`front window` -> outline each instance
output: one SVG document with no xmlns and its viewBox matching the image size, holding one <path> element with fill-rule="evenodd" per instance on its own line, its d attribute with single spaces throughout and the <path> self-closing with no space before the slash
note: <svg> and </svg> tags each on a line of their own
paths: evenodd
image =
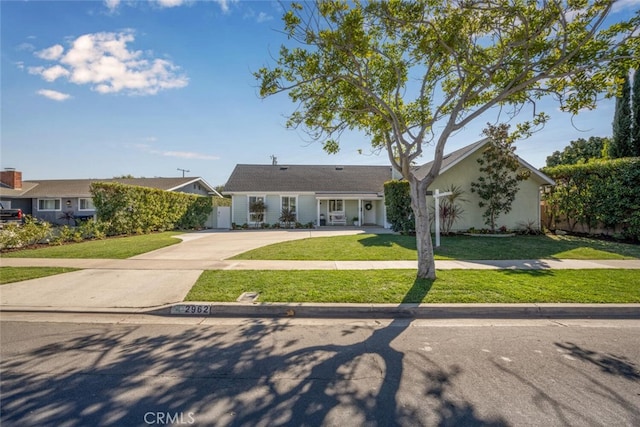
<svg viewBox="0 0 640 427">
<path fill-rule="evenodd" d="M 249 196 L 249 223 L 260 223 L 264 222 L 264 215 L 265 211 L 264 198 L 263 196 Z"/>
<path fill-rule="evenodd" d="M 344 211 L 344 207 L 343 200 L 329 200 L 329 211 L 332 212 L 342 212 Z"/>
<path fill-rule="evenodd" d="M 91 211 L 95 210 L 95 207 L 91 198 L 80 198 L 79 201 L 79 210 L 82 211 L 87 211 L 91 210 Z"/>
<path fill-rule="evenodd" d="M 41 211 L 60 211 L 61 209 L 61 200 L 59 199 L 38 199 L 38 210 Z"/>
<path fill-rule="evenodd" d="M 283 196 L 282 199 L 282 210 L 288 209 L 294 216 L 296 213 L 296 197 Z"/>
</svg>

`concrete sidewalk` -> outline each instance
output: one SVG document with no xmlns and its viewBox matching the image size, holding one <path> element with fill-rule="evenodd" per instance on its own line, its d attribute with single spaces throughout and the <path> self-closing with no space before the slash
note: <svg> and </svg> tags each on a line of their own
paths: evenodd
<svg viewBox="0 0 640 427">
<path fill-rule="evenodd" d="M 62 267 L 86 269 L 131 270 L 152 270 L 156 271 L 169 270 L 363 270 L 386 269 L 417 269 L 417 262 L 404 260 L 392 261 L 305 261 L 273 260 L 247 260 L 165 259 L 144 259 L 136 257 L 122 260 L 100 259 L 56 259 L 34 258 L 14 258 L 0 259 L 1 266 L 24 267 Z M 560 269 L 640 269 L 640 260 L 582 260 L 560 259 L 544 259 L 540 260 L 456 260 L 450 261 L 436 260 L 436 269 L 442 270 L 463 269 L 510 269 L 525 270 Z"/>
</svg>

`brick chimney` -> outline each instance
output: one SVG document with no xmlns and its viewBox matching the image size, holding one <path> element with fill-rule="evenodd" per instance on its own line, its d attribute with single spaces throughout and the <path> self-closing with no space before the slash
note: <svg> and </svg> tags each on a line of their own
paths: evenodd
<svg viewBox="0 0 640 427">
<path fill-rule="evenodd" d="M 22 172 L 16 170 L 11 168 L 7 168 L 3 171 L 0 171 L 0 182 L 1 182 L 10 188 L 18 190 L 22 189 Z"/>
</svg>

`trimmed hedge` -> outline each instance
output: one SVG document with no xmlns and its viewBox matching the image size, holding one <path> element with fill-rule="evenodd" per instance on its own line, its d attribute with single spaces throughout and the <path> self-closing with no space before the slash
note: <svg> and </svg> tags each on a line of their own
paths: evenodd
<svg viewBox="0 0 640 427">
<path fill-rule="evenodd" d="M 408 181 L 391 180 L 384 183 L 385 203 L 387 212 L 387 220 L 391 225 L 392 230 L 396 232 L 400 232 L 404 234 L 410 234 L 415 232 L 415 220 L 414 213 L 411 207 L 410 185 Z"/>
<path fill-rule="evenodd" d="M 213 207 L 212 198 L 162 190 L 116 183 L 93 183 L 90 189 L 95 207 L 98 220 L 107 224 L 107 233 L 111 235 L 130 234 L 139 234 L 165 230 L 203 228 Z"/>
<path fill-rule="evenodd" d="M 589 229 L 602 226 L 615 232 L 620 232 L 623 238 L 640 241 L 640 157 L 609 160 L 597 160 L 585 164 L 556 166 L 541 170 L 555 180 L 557 185 L 544 195 L 548 213 L 554 221 L 566 219 L 572 230 L 578 223 Z"/>
</svg>

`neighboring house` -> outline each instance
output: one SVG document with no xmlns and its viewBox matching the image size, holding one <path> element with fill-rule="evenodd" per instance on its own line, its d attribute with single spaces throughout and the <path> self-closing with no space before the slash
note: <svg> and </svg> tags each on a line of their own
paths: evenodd
<svg viewBox="0 0 640 427">
<path fill-rule="evenodd" d="M 22 209 L 24 213 L 52 223 L 63 224 L 68 223 L 63 217 L 68 214 L 82 218 L 92 217 L 96 214 L 90 192 L 90 185 L 94 182 L 111 182 L 193 194 L 206 196 L 211 195 L 221 196 L 216 190 L 203 179 L 198 177 L 168 178 L 95 179 L 36 180 L 32 181 L 22 181 L 22 173 L 14 170 L 0 171 L 0 199 L 5 207 Z"/>
<path fill-rule="evenodd" d="M 304 224 L 311 223 L 315 225 L 354 225 L 354 221 L 360 225 L 386 226 L 386 211 L 384 203 L 384 183 L 392 179 L 392 168 L 388 166 L 340 166 L 318 165 L 257 165 L 239 164 L 235 168 L 225 186 L 224 193 L 232 197 L 232 221 L 238 225 L 258 226 L 262 223 L 269 224 L 279 223 L 283 209 L 288 209 L 295 213 L 296 222 Z M 250 208 L 255 201 L 262 201 L 266 206 L 265 212 L 252 212 Z"/>
<path fill-rule="evenodd" d="M 467 202 L 459 203 L 464 211 L 462 218 L 453 225 L 452 231 L 465 231 L 472 227 L 477 229 L 488 228 L 482 215 L 486 208 L 480 208 L 478 204 L 481 200 L 477 194 L 471 192 L 471 182 L 476 182 L 481 175 L 477 160 L 482 156 L 483 148 L 489 143 L 486 138 L 444 156 L 439 176 L 429 188 L 430 192 L 437 189 L 442 193 L 452 186 L 458 186 L 465 192 L 463 197 Z M 555 184 L 555 182 L 531 165 L 518 157 L 521 167 L 531 171 L 530 177 L 526 180 L 519 183 L 520 188 L 512 205 L 512 210 L 507 214 L 501 214 L 498 219 L 498 227 L 504 226 L 510 229 L 524 228 L 525 223 L 537 229 L 541 229 L 541 191 L 542 187 Z M 417 177 L 422 178 L 427 174 L 431 166 L 431 162 L 418 168 L 415 173 Z M 427 200 L 434 200 L 431 196 Z"/>
</svg>

